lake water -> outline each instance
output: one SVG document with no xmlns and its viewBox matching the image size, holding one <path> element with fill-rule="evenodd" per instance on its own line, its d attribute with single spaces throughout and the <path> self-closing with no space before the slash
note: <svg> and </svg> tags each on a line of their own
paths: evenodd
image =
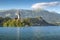
<svg viewBox="0 0 60 40">
<path fill-rule="evenodd" d="M 60 26 L 36 26 L 34 27 L 23 27 L 19 28 L 18 26 L 18 28 L 16 27 L 12 28 L 8 27 L 3 27 L 5 28 L 1 27 L 0 28 L 0 40 L 60 40 Z"/>
</svg>

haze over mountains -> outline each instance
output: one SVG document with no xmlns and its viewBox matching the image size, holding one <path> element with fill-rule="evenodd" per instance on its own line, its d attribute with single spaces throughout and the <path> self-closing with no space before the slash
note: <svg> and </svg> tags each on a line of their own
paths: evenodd
<svg viewBox="0 0 60 40">
<path fill-rule="evenodd" d="M 19 9 L 20 13 L 22 18 L 29 18 L 30 17 L 31 18 L 40 17 L 40 16 L 46 21 L 49 23 L 53 23 L 60 22 L 60 14 L 54 12 L 50 12 L 45 10 L 39 10 L 41 9 L 35 10 L 27 10 Z M 6 10 L 0 11 L 0 17 L 8 17 L 6 16 L 13 18 L 17 17 L 16 16 L 16 11 L 18 10 L 15 9 L 11 9 L 13 10 Z"/>
</svg>

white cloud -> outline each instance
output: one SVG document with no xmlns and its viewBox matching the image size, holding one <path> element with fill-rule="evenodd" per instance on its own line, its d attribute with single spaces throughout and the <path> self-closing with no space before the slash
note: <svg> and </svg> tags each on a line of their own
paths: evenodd
<svg viewBox="0 0 60 40">
<path fill-rule="evenodd" d="M 43 3 L 39 3 L 33 4 L 31 8 L 36 9 L 41 8 L 50 7 L 55 6 L 53 7 L 60 5 L 60 2 L 41 2 Z"/>
</svg>

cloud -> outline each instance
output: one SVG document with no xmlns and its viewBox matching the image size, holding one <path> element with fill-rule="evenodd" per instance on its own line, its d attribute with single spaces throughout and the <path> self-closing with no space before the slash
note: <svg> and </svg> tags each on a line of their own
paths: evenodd
<svg viewBox="0 0 60 40">
<path fill-rule="evenodd" d="M 42 8 L 50 7 L 54 7 L 60 5 L 60 2 L 41 2 L 43 3 L 39 3 L 33 4 L 31 8 L 35 9 Z"/>
</svg>

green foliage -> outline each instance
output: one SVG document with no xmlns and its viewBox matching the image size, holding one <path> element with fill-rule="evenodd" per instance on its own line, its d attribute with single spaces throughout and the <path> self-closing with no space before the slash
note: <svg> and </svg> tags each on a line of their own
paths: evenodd
<svg viewBox="0 0 60 40">
<path fill-rule="evenodd" d="M 3 23 L 11 19 L 10 17 L 4 17 L 6 18 L 0 17 L 0 27 L 4 26 L 3 25 Z M 5 23 L 5 24 L 6 24 L 7 23 Z"/>
<path fill-rule="evenodd" d="M 31 25 L 33 24 L 30 22 L 30 18 L 27 18 L 23 20 L 24 25 L 32 26 Z"/>
<path fill-rule="evenodd" d="M 3 27 L 1 26 L 6 27 L 19 27 L 30 26 L 34 26 L 39 24 L 39 26 L 44 25 L 53 25 L 55 24 L 50 24 L 45 21 L 40 17 L 32 18 L 26 18 L 21 21 L 20 19 L 14 18 L 16 19 L 12 19 L 8 17 L 2 18 L 1 16 L 0 18 L 0 27 Z M 56 23 L 55 25 L 60 25 L 60 23 Z"/>
<path fill-rule="evenodd" d="M 4 19 L 5 18 L 0 17 L 0 28 L 2 26 Z"/>
<path fill-rule="evenodd" d="M 7 21 L 3 22 L 3 27 L 22 27 L 26 25 L 31 26 L 32 24 L 32 22 L 31 24 L 29 20 L 31 19 L 28 18 L 26 19 L 25 19 L 21 22 L 20 18 L 19 20 L 17 19 L 11 19 Z"/>
<path fill-rule="evenodd" d="M 8 21 L 3 23 L 3 26 L 6 27 L 21 27 L 25 25 L 19 20 L 11 19 L 13 20 L 8 20 Z"/>
<path fill-rule="evenodd" d="M 5 22 L 9 20 L 11 20 L 11 18 L 9 17 L 5 17 L 4 20 Z"/>
</svg>

